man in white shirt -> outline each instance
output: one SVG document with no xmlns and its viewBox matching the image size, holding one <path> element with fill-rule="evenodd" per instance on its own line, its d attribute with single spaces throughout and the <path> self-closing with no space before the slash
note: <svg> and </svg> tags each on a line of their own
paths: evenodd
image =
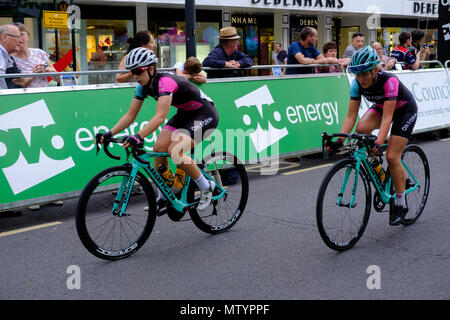
<svg viewBox="0 0 450 320">
<path fill-rule="evenodd" d="M 12 25 L 4 25 L 0 27 L 0 74 L 6 74 L 6 69 L 12 66 L 12 61 L 10 55 L 12 53 L 19 51 L 22 40 L 20 30 L 16 26 Z M 0 90 L 8 88 L 6 84 L 5 78 L 1 77 L 0 80 Z"/>
</svg>

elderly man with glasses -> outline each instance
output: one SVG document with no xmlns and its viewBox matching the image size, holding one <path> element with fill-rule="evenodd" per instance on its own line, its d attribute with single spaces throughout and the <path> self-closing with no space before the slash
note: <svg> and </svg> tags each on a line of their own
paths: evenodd
<svg viewBox="0 0 450 320">
<path fill-rule="evenodd" d="M 20 30 L 16 26 L 12 25 L 4 25 L 0 27 L 0 74 L 6 74 L 6 69 L 12 66 L 12 61 L 10 55 L 15 52 L 19 51 L 22 40 Z M 8 88 L 6 83 L 5 78 L 0 78 L 0 90 Z"/>
</svg>

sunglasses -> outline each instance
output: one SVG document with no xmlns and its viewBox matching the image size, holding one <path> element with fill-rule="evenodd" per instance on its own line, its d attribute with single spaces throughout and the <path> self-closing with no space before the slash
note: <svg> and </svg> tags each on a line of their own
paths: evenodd
<svg viewBox="0 0 450 320">
<path fill-rule="evenodd" d="M 143 73 L 145 71 L 149 69 L 149 67 L 138 67 L 140 68 L 131 69 L 130 71 L 132 75 L 139 75 Z"/>
</svg>

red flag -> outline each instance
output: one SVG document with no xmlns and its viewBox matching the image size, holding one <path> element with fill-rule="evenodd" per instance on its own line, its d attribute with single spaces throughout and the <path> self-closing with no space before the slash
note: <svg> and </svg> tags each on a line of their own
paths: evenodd
<svg viewBox="0 0 450 320">
<path fill-rule="evenodd" d="M 71 49 L 59 60 L 54 64 L 53 65 L 53 66 L 57 72 L 61 72 L 65 70 L 72 62 L 73 59 L 72 54 L 72 49 Z M 51 80 L 51 77 L 47 77 L 48 82 L 52 81 Z"/>
</svg>

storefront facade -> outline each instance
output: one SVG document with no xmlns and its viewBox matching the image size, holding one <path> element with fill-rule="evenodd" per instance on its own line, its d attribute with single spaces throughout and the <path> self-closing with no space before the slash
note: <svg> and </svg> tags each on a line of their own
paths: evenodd
<svg viewBox="0 0 450 320">
<path fill-rule="evenodd" d="M 201 61 L 218 44 L 217 35 L 223 26 L 235 26 L 241 35 L 240 49 L 251 56 L 257 64 L 271 64 L 274 43 L 280 42 L 286 50 L 292 41 L 299 41 L 299 34 L 304 27 L 309 26 L 318 29 L 319 39 L 316 47 L 321 51 L 324 43 L 330 41 L 337 41 L 339 50 L 338 55 L 342 55 L 354 32 L 362 32 L 366 37 L 366 44 L 375 41 L 382 42 L 388 54 L 398 43 L 398 34 L 403 31 L 410 31 L 419 28 L 426 32 L 426 42 L 434 45 L 432 53 L 436 55 L 437 37 L 438 0 L 415 1 L 411 0 L 394 1 L 390 0 L 378 0 L 374 6 L 374 0 L 218 0 L 214 1 L 196 0 L 196 28 L 197 56 Z M 160 67 L 169 67 L 185 59 L 185 0 L 141 0 L 137 1 L 103 0 L 92 1 L 74 0 L 81 10 L 81 27 L 76 33 L 77 63 L 78 69 L 85 70 L 116 69 L 121 59 L 126 53 L 128 38 L 140 30 L 150 30 L 155 38 L 156 52 L 160 59 Z M 45 29 L 42 25 L 42 10 L 57 10 L 66 6 L 68 1 L 11 1 L 0 0 L 0 24 L 23 20 L 32 33 L 30 47 L 41 47 L 52 55 L 52 60 L 57 60 L 71 48 L 71 36 L 68 29 Z"/>
</svg>

